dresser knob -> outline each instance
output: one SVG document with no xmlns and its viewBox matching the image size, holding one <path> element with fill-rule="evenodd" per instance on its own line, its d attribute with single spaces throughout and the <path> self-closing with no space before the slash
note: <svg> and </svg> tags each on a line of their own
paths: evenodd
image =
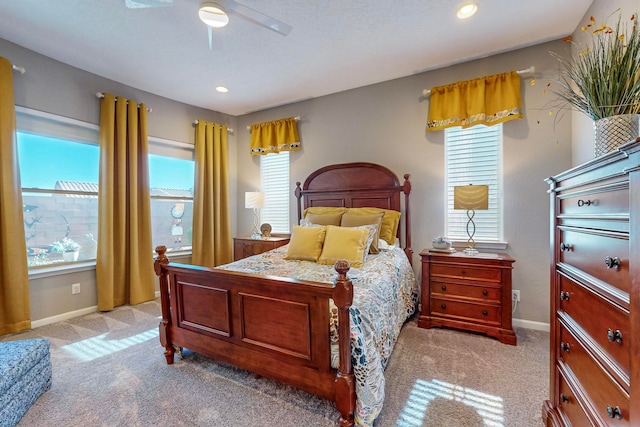
<svg viewBox="0 0 640 427">
<path fill-rule="evenodd" d="M 578 204 L 579 207 L 587 206 L 591 206 L 590 205 L 595 203 L 590 200 L 586 200 L 586 201 L 580 199 L 577 204 Z"/>
<path fill-rule="evenodd" d="M 487 290 L 483 290 L 482 293 L 483 296 L 487 296 L 488 295 L 488 291 Z"/>
<path fill-rule="evenodd" d="M 560 245 L 560 249 L 562 252 L 571 251 L 573 248 L 573 246 L 569 244 L 562 242 Z"/>
<path fill-rule="evenodd" d="M 570 350 L 570 344 L 568 343 L 562 342 L 560 345 L 561 352 L 562 351 L 569 352 Z"/>
<path fill-rule="evenodd" d="M 617 257 L 611 257 L 607 256 L 605 259 L 605 266 L 609 269 L 614 268 L 617 270 L 621 269 L 620 268 L 620 259 Z"/>
<path fill-rule="evenodd" d="M 613 342 L 622 343 L 622 334 L 620 330 L 617 330 L 613 331 L 613 330 L 609 328 L 607 332 L 607 337 L 610 342 Z"/>
<path fill-rule="evenodd" d="M 487 310 L 483 310 L 482 314 L 485 316 L 489 315 L 488 314 L 488 311 Z"/>
<path fill-rule="evenodd" d="M 622 412 L 619 406 L 614 407 L 608 404 L 607 409 L 607 413 L 610 419 L 611 418 L 616 418 L 620 420 L 622 419 Z"/>
<path fill-rule="evenodd" d="M 561 291 L 560 294 L 560 300 L 563 300 L 568 301 L 570 298 L 569 292 Z"/>
<path fill-rule="evenodd" d="M 443 291 L 446 291 L 447 288 L 446 285 L 442 285 L 441 288 Z"/>
<path fill-rule="evenodd" d="M 441 308 L 444 309 L 446 309 L 446 304 L 441 304 Z"/>
<path fill-rule="evenodd" d="M 560 397 L 561 402 L 566 403 L 570 402 L 569 401 L 569 396 L 565 395 L 566 394 L 561 394 Z"/>
</svg>

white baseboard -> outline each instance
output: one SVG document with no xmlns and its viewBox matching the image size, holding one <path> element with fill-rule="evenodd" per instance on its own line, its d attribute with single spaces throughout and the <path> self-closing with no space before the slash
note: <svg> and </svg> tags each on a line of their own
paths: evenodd
<svg viewBox="0 0 640 427">
<path fill-rule="evenodd" d="M 31 322 L 31 327 L 34 328 L 77 317 L 92 313 L 97 312 L 97 305 L 73 311 L 37 320 Z"/>
<path fill-rule="evenodd" d="M 541 322 L 531 321 L 519 319 L 512 319 L 512 324 L 514 327 L 518 327 L 543 331 L 548 332 L 550 331 L 550 324 Z"/>
</svg>

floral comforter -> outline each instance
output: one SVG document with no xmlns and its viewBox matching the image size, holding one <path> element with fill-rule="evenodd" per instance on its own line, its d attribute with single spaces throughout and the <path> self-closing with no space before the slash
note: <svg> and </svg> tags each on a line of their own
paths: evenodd
<svg viewBox="0 0 640 427">
<path fill-rule="evenodd" d="M 382 409 L 385 385 L 384 372 L 404 321 L 415 312 L 418 292 L 414 273 L 403 251 L 399 247 L 376 254 L 369 254 L 362 268 L 351 268 L 347 274 L 354 286 L 354 297 L 350 312 L 351 320 L 350 325 L 352 362 L 356 381 L 356 406 L 355 423 L 360 426 L 371 426 Z M 217 268 L 236 271 L 332 283 L 337 274 L 332 266 L 322 265 L 306 261 L 288 261 L 284 259 L 288 246 L 284 246 L 274 250 L 237 261 Z M 331 338 L 333 344 L 337 343 L 337 308 L 331 302 Z M 332 366 L 337 368 L 337 350 L 332 356 Z"/>
</svg>

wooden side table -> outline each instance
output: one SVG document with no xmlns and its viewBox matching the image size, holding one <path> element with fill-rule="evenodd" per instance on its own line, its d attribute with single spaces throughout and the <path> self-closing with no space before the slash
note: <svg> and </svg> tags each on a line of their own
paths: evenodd
<svg viewBox="0 0 640 427">
<path fill-rule="evenodd" d="M 234 261 L 236 261 L 250 256 L 259 254 L 279 247 L 288 244 L 290 239 L 289 237 L 271 237 L 259 239 L 253 239 L 249 237 L 238 237 L 233 239 L 234 241 Z"/>
<path fill-rule="evenodd" d="M 479 332 L 495 338 L 506 344 L 516 345 L 517 338 L 512 327 L 512 264 L 516 261 L 506 254 L 482 253 L 472 256 L 457 252 L 452 254 L 432 252 L 425 248 L 420 254 L 422 261 L 421 311 L 418 323 L 419 327 L 428 328 L 436 326 L 447 327 Z"/>
</svg>

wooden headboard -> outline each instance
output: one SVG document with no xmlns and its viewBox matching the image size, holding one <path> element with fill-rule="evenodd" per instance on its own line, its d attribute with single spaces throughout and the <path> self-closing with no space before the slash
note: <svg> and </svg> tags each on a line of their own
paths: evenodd
<svg viewBox="0 0 640 427">
<path fill-rule="evenodd" d="M 297 199 L 298 223 L 302 218 L 302 213 L 305 208 L 317 206 L 348 207 L 375 207 L 403 212 L 404 228 L 401 224 L 398 228 L 397 236 L 404 245 L 404 249 L 410 262 L 412 261 L 409 195 L 411 191 L 410 174 L 405 174 L 402 186 L 398 178 L 391 170 L 378 164 L 361 162 L 329 165 L 317 170 L 309 175 L 302 187 L 300 182 L 296 182 L 295 194 Z M 402 208 L 400 193 L 404 193 L 404 210 Z M 402 235 L 404 231 L 404 240 Z"/>
</svg>

